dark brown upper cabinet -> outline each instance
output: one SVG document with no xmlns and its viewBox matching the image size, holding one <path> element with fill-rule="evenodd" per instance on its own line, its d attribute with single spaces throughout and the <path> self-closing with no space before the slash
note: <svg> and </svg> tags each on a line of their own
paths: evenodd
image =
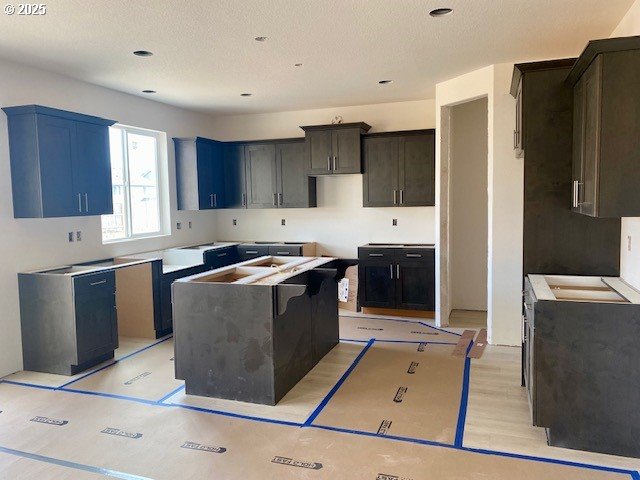
<svg viewBox="0 0 640 480">
<path fill-rule="evenodd" d="M 361 173 L 361 136 L 372 128 L 364 122 L 353 123 L 311 126 L 305 126 L 301 127 L 305 132 L 309 150 L 309 163 L 307 171 L 308 175 L 325 175 Z"/>
<path fill-rule="evenodd" d="M 567 77 L 567 83 L 573 87 L 573 171 L 571 208 L 575 212 L 594 217 L 640 217 L 640 105 L 640 36 L 590 41 Z"/>
<path fill-rule="evenodd" d="M 418 131 L 379 133 L 365 136 L 362 143 L 364 148 L 363 207 L 419 206 L 435 206 L 435 130 L 420 130 Z"/>
<path fill-rule="evenodd" d="M 246 144 L 244 148 L 246 175 L 246 204 L 248 208 L 307 208 L 316 206 L 316 179 L 307 175 L 308 150 L 305 140 L 285 140 L 277 143 Z"/>
<path fill-rule="evenodd" d="M 176 169 L 177 202 L 178 210 L 203 210 L 224 208 L 224 179 L 222 155 L 222 143 L 199 137 L 193 138 L 174 138 Z"/>
</svg>

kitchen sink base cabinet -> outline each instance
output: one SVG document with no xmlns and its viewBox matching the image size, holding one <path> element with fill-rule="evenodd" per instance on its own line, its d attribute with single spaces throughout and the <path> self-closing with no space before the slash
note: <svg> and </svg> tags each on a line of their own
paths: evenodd
<svg viewBox="0 0 640 480">
<path fill-rule="evenodd" d="M 175 358 L 176 378 L 185 379 L 186 394 L 197 395 L 271 405 L 275 405 L 298 382 L 339 342 L 336 268 L 330 265 L 307 271 L 274 285 L 252 285 L 193 282 L 183 279 L 173 283 Z"/>
<path fill-rule="evenodd" d="M 74 276 L 38 274 L 18 274 L 24 370 L 66 375 L 74 375 L 112 357 L 118 345 L 117 318 L 115 290 L 115 273 L 110 271 Z"/>
</svg>

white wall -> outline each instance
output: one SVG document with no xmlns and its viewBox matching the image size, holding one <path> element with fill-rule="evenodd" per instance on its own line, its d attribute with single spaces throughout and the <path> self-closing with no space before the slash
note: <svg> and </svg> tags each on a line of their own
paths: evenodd
<svg viewBox="0 0 640 480">
<path fill-rule="evenodd" d="M 509 94 L 509 89 L 513 64 L 499 64 L 482 68 L 436 85 L 436 216 L 436 236 L 439 240 L 436 256 L 436 281 L 441 287 L 441 293 L 437 298 L 437 321 L 445 324 L 451 308 L 450 281 L 447 262 L 449 245 L 448 204 L 449 188 L 450 130 L 450 111 L 453 106 L 483 97 L 487 97 L 488 133 L 488 229 L 487 316 L 489 342 L 493 344 L 518 345 L 520 341 L 522 262 L 523 182 L 523 161 L 515 158 L 511 143 L 515 114 L 515 101 Z"/>
<path fill-rule="evenodd" d="M 357 246 L 372 242 L 389 242 L 434 243 L 435 207 L 377 208 L 362 208 L 362 175 L 343 175 L 333 177 L 319 177 L 317 181 L 318 191 L 318 208 L 308 209 L 229 210 L 217 211 L 217 229 L 220 239 L 231 240 L 302 240 L 317 241 L 321 254 L 352 258 L 357 257 Z M 337 115 L 341 115 L 345 123 L 363 121 L 372 126 L 371 132 L 434 128 L 435 124 L 433 100 L 406 102 L 263 114 L 218 117 L 214 121 L 210 136 L 219 140 L 247 140 L 302 137 L 304 132 L 298 126 L 328 124 Z M 398 226 L 391 226 L 394 218 L 398 220 Z M 281 226 L 281 219 L 286 219 L 286 226 Z M 238 226 L 233 226 L 233 219 L 237 219 Z"/>
<path fill-rule="evenodd" d="M 640 218 L 623 218 L 621 229 L 621 255 L 620 257 L 621 277 L 636 288 L 640 289 Z M 610 37 L 620 37 L 625 36 L 640 35 L 640 0 L 636 0 L 619 24 L 612 33 Z M 631 248 L 629 251 L 629 237 L 631 237 Z"/>
<path fill-rule="evenodd" d="M 450 216 L 450 244 L 451 308 L 466 310 L 487 310 L 487 256 L 488 250 L 487 167 L 487 99 L 485 98 L 454 106 L 451 111 Z"/>
<path fill-rule="evenodd" d="M 13 219 L 6 116 L 0 113 L 0 226 L 0 245 L 3 249 L 0 274 L 0 377 L 22 368 L 17 280 L 17 273 L 33 269 L 102 258 L 215 239 L 215 212 L 177 212 L 175 194 L 175 167 L 172 136 L 207 135 L 211 130 L 211 118 L 137 97 L 125 94 L 10 62 L 0 61 L 0 107 L 27 104 L 39 104 L 114 119 L 124 124 L 167 132 L 168 141 L 168 166 L 172 224 L 172 234 L 161 238 L 133 241 L 102 246 L 100 217 L 41 219 Z M 67 232 L 82 230 L 83 240 L 79 243 L 68 243 Z M 182 221 L 184 228 L 179 231 L 175 230 L 175 221 Z M 193 230 L 186 229 L 186 222 L 193 221 Z"/>
</svg>

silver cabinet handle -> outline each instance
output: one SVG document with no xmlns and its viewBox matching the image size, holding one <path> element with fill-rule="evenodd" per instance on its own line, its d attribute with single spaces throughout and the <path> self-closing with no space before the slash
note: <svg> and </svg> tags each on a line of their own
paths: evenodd
<svg viewBox="0 0 640 480">
<path fill-rule="evenodd" d="M 275 192 L 273 195 L 273 206 L 277 206 L 277 195 Z"/>
<path fill-rule="evenodd" d="M 379 253 L 369 253 L 369 256 L 372 257 L 383 257 L 383 254 Z"/>
<path fill-rule="evenodd" d="M 406 257 L 409 258 L 420 258 L 423 256 L 420 254 L 414 254 L 408 253 L 410 254 L 406 254 Z"/>
<path fill-rule="evenodd" d="M 246 193 L 242 193 L 242 206 L 246 206 Z"/>
<path fill-rule="evenodd" d="M 337 169 L 337 156 L 333 156 L 333 171 L 336 171 Z"/>
<path fill-rule="evenodd" d="M 213 207 L 213 194 L 210 194 L 210 207 Z"/>
<path fill-rule="evenodd" d="M 78 193 L 78 211 L 81 212 L 82 212 L 82 204 L 81 195 L 82 194 Z"/>
<path fill-rule="evenodd" d="M 400 265 L 398 264 L 396 264 L 396 278 L 399 279 L 400 279 Z"/>
<path fill-rule="evenodd" d="M 217 195 L 215 192 L 213 195 L 213 205 L 215 209 L 217 206 Z"/>
<path fill-rule="evenodd" d="M 396 205 L 397 205 L 397 190 L 394 189 L 393 194 L 393 204 Z"/>
<path fill-rule="evenodd" d="M 389 265 L 390 271 L 390 279 L 391 279 L 395 278 L 393 276 L 393 265 L 391 264 Z"/>
<path fill-rule="evenodd" d="M 90 286 L 95 286 L 97 285 L 104 284 L 108 281 L 105 279 L 103 279 L 103 280 L 90 283 Z"/>
<path fill-rule="evenodd" d="M 85 211 L 88 212 L 89 212 L 88 195 L 87 193 L 84 194 L 85 206 Z"/>
<path fill-rule="evenodd" d="M 244 253 L 249 254 L 257 254 L 260 252 L 256 251 L 248 250 Z"/>
<path fill-rule="evenodd" d="M 216 255 L 219 257 L 223 257 L 227 255 L 227 253 L 220 253 Z"/>
<path fill-rule="evenodd" d="M 572 188 L 573 186 L 572 199 L 572 207 L 577 207 L 577 192 L 578 182 L 579 181 L 575 180 L 573 182 Z"/>
<path fill-rule="evenodd" d="M 327 167 L 328 171 L 331 171 L 331 156 L 329 156 L 327 157 L 328 163 Z"/>
<path fill-rule="evenodd" d="M 283 205 L 283 195 L 282 193 L 278 193 L 279 205 Z"/>
<path fill-rule="evenodd" d="M 290 252 L 276 252 L 277 255 L 284 255 L 282 256 L 290 255 Z"/>
<path fill-rule="evenodd" d="M 400 205 L 403 205 L 404 201 L 403 194 L 403 189 L 400 189 Z"/>
<path fill-rule="evenodd" d="M 514 150 L 517 149 L 517 130 L 514 130 L 513 133 L 513 148 Z"/>
</svg>

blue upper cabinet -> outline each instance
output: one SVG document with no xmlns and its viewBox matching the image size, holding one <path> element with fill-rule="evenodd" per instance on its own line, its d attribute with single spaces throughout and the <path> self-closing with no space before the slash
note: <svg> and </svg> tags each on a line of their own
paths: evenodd
<svg viewBox="0 0 640 480">
<path fill-rule="evenodd" d="M 224 192 L 223 153 L 222 143 L 199 137 L 193 138 L 174 138 L 178 210 L 202 210 L 224 208 L 225 204 Z"/>
<path fill-rule="evenodd" d="M 14 213 L 14 218 L 39 218 L 96 215 L 113 213 L 108 127 L 116 121 L 35 105 L 2 108 L 8 116 L 10 156 Z"/>
</svg>

